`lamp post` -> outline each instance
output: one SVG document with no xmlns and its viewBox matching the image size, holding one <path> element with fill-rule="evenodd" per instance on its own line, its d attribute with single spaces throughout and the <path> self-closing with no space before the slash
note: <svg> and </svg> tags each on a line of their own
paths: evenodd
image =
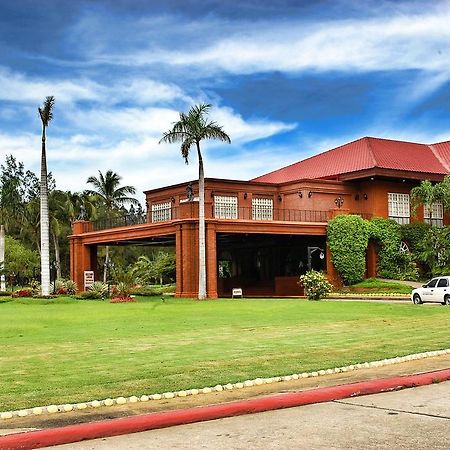
<svg viewBox="0 0 450 450">
<path fill-rule="evenodd" d="M 325 253 L 323 249 L 319 247 L 309 247 L 308 245 L 307 250 L 307 264 L 309 272 L 311 269 L 312 271 L 312 254 L 317 251 L 320 251 L 319 257 L 323 260 L 325 257 Z"/>
</svg>

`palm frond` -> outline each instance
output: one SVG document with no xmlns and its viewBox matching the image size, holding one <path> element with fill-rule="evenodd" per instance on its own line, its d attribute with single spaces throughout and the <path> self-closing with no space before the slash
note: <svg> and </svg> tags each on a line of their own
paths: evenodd
<svg viewBox="0 0 450 450">
<path fill-rule="evenodd" d="M 53 111 L 55 100 L 56 99 L 52 96 L 47 96 L 43 104 L 42 108 L 40 107 L 39 106 L 38 110 L 44 127 L 47 127 L 49 123 L 53 118 Z"/>
</svg>

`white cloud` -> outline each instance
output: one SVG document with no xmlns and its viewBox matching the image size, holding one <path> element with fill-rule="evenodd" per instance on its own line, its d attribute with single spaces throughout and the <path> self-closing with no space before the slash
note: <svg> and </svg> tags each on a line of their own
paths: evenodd
<svg viewBox="0 0 450 450">
<path fill-rule="evenodd" d="M 223 71 L 238 74 L 245 74 L 268 71 L 296 72 L 308 70 L 323 71 L 369 71 L 414 69 L 450 72 L 448 49 L 450 45 L 450 9 L 447 3 L 421 14 L 404 12 L 396 15 L 312 23 L 299 20 L 258 21 L 250 23 L 237 21 L 233 30 L 229 22 L 222 23 L 227 32 L 220 36 L 216 33 L 201 42 L 195 42 L 195 47 L 179 44 L 176 50 L 156 46 L 153 42 L 148 48 L 134 52 L 129 50 L 115 52 L 102 45 L 101 50 L 91 48 L 91 56 L 104 62 L 143 66 L 163 63 L 168 65 L 186 67 L 199 67 L 204 75 L 212 72 Z M 183 24 L 173 22 L 173 26 L 183 29 Z M 198 28 L 204 29 L 205 25 L 198 21 Z M 216 24 L 216 28 L 220 29 L 220 24 Z"/>
<path fill-rule="evenodd" d="M 89 80 L 83 79 L 76 82 L 64 80 L 51 80 L 39 78 L 31 78 L 22 74 L 0 67 L 0 100 L 40 104 L 48 95 L 52 95 L 56 97 L 58 101 L 64 103 L 81 100 L 97 100 L 101 98 L 102 87 L 97 84 Z"/>
</svg>

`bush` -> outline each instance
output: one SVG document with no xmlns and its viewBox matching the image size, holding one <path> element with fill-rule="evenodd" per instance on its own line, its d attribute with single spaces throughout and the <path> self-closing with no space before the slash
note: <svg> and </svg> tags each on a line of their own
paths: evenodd
<svg viewBox="0 0 450 450">
<path fill-rule="evenodd" d="M 364 220 L 358 215 L 339 215 L 329 222 L 327 235 L 330 248 L 332 261 L 336 269 L 341 276 L 345 284 L 350 285 L 362 281 L 364 278 L 366 266 L 366 250 L 368 246 L 369 234 L 369 226 L 368 221 Z"/>
<path fill-rule="evenodd" d="M 11 292 L 5 291 L 0 291 L 0 297 L 2 297 L 11 296 Z"/>
<path fill-rule="evenodd" d="M 142 286 L 137 288 L 133 288 L 131 291 L 132 294 L 142 296 L 158 296 L 162 295 L 166 293 L 175 293 L 175 285 L 168 284 L 170 285 L 152 285 Z"/>
<path fill-rule="evenodd" d="M 309 300 L 319 300 L 325 297 L 330 293 L 332 289 L 332 285 L 327 279 L 324 273 L 312 270 L 301 276 L 300 275 L 300 280 L 301 284 L 305 287 L 305 294 Z"/>
<path fill-rule="evenodd" d="M 54 284 L 52 283 L 51 291 L 54 292 L 59 295 L 73 295 L 75 294 L 77 290 L 77 286 L 75 282 L 71 280 L 59 279 L 57 279 Z"/>
<path fill-rule="evenodd" d="M 93 292 L 99 296 L 96 298 L 100 298 L 104 299 L 109 296 L 108 295 L 108 285 L 105 283 L 98 281 L 97 281 L 93 283 L 93 285 L 89 289 L 90 292 Z"/>
<path fill-rule="evenodd" d="M 32 293 L 33 296 L 36 296 L 41 294 L 41 285 L 37 280 L 33 280 L 32 282 L 31 280 L 30 286 Z"/>
<path fill-rule="evenodd" d="M 67 292 L 67 294 L 72 295 L 76 294 L 77 290 L 77 283 L 71 280 L 66 280 L 65 283 L 65 288 Z"/>
<path fill-rule="evenodd" d="M 11 296 L 15 298 L 32 297 L 33 295 L 33 293 L 31 289 L 19 289 L 11 294 Z"/>
<path fill-rule="evenodd" d="M 95 291 L 90 290 L 88 291 L 84 291 L 79 293 L 76 298 L 80 299 L 91 300 L 102 300 L 102 298 L 101 294 Z"/>
</svg>

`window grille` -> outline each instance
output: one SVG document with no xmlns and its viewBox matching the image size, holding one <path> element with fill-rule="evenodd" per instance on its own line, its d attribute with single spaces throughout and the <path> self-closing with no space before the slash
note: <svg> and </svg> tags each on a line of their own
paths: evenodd
<svg viewBox="0 0 450 450">
<path fill-rule="evenodd" d="M 152 218 L 152 222 L 159 222 L 170 221 L 171 219 L 171 202 L 164 202 L 162 203 L 156 203 L 151 205 Z"/>
<path fill-rule="evenodd" d="M 273 199 L 269 198 L 252 198 L 252 220 L 273 220 Z"/>
<path fill-rule="evenodd" d="M 435 202 L 430 206 L 426 204 L 424 206 L 424 222 L 430 224 L 434 226 L 443 227 L 443 204 L 440 202 Z"/>
<path fill-rule="evenodd" d="M 237 197 L 233 196 L 218 196 L 214 195 L 214 217 L 222 219 L 238 219 L 238 201 Z"/>
<path fill-rule="evenodd" d="M 388 193 L 388 214 L 389 218 L 395 221 L 400 224 L 406 224 L 410 223 L 410 199 L 409 194 L 397 193 Z"/>
</svg>

